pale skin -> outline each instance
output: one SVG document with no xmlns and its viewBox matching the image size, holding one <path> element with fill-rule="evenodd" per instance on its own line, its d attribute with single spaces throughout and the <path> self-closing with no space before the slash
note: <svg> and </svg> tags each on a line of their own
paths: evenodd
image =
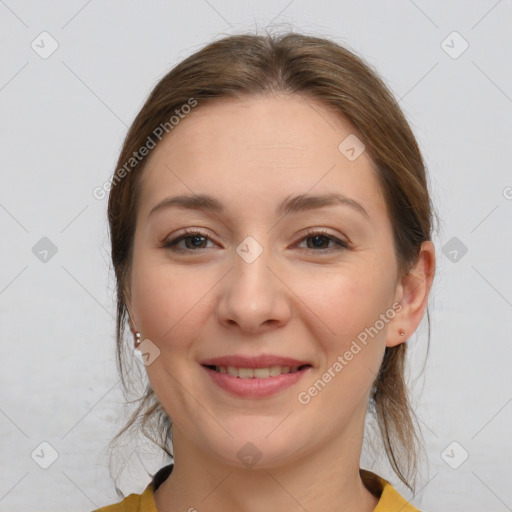
<svg viewBox="0 0 512 512">
<path fill-rule="evenodd" d="M 351 162 L 337 149 L 341 141 L 355 130 L 348 122 L 314 102 L 294 95 L 222 100 L 200 106 L 154 149 L 144 173 L 134 243 L 134 257 L 126 293 L 132 328 L 157 346 L 161 355 L 145 368 L 156 395 L 173 422 L 174 471 L 153 495 L 159 512 L 185 511 L 193 507 L 200 511 L 309 511 L 372 511 L 379 500 L 366 489 L 359 474 L 364 421 L 371 387 L 386 349 L 404 342 L 414 333 L 424 315 L 436 265 L 433 243 L 423 242 L 417 261 L 408 276 L 399 276 L 390 221 L 371 161 L 366 152 Z M 207 358 L 235 354 L 251 355 L 274 354 L 308 361 L 313 366 L 299 383 L 266 398 L 238 398 L 217 387 L 199 362 Z M 310 387 L 349 347 L 358 334 L 397 304 L 403 307 L 307 406 L 298 402 L 297 395 Z M 285 199 L 301 194 L 320 195 L 337 192 L 359 203 L 367 213 L 343 203 L 280 215 L 276 210 Z M 165 197 L 181 195 L 207 194 L 222 204 L 222 213 L 174 206 L 148 214 Z M 254 238 L 264 251 L 249 264 L 235 250 L 248 235 Z M 246 467 L 236 454 L 248 441 L 254 444 L 262 455 L 255 467 Z M 163 248 L 163 243 L 183 235 L 183 230 L 200 231 L 174 246 Z"/>
</svg>

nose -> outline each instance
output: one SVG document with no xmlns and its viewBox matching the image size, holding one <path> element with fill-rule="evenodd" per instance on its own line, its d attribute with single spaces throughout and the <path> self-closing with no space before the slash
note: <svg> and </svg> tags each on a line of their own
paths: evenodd
<svg viewBox="0 0 512 512">
<path fill-rule="evenodd" d="M 249 262 L 234 254 L 234 267 L 222 281 L 217 310 L 219 322 L 226 328 L 252 334 L 261 333 L 286 325 L 291 317 L 291 302 L 287 287 L 279 273 L 275 270 L 267 251 L 263 252 L 255 261 Z"/>
</svg>

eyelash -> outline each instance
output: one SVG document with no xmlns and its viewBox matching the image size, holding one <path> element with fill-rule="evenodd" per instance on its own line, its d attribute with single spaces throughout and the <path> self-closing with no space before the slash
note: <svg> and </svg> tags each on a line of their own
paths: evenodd
<svg viewBox="0 0 512 512">
<path fill-rule="evenodd" d="M 305 236 L 298 241 L 301 242 L 310 238 L 318 237 L 318 236 L 327 238 L 329 241 L 333 241 L 338 247 L 334 248 L 323 248 L 319 249 L 303 248 L 299 248 L 302 250 L 322 253 L 350 249 L 350 244 L 333 236 L 324 230 L 320 229 L 308 231 Z M 205 234 L 196 230 L 185 230 L 182 234 L 175 238 L 164 242 L 161 247 L 177 252 L 199 252 L 208 248 L 188 249 L 190 248 L 178 248 L 177 244 L 186 239 L 199 236 L 209 240 L 211 239 Z"/>
</svg>

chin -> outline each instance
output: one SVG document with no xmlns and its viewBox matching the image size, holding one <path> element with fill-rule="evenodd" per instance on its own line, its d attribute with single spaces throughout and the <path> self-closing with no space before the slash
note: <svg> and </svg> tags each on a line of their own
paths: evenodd
<svg viewBox="0 0 512 512">
<path fill-rule="evenodd" d="M 308 446 L 307 440 L 302 440 L 296 436 L 286 435 L 270 429 L 263 428 L 253 417 L 251 427 L 244 430 L 231 431 L 233 437 L 225 437 L 219 440 L 218 444 L 213 440 L 209 440 L 208 444 L 215 460 L 220 461 L 226 465 L 249 470 L 269 470 L 284 466 L 299 458 L 303 452 L 304 446 Z"/>
</svg>

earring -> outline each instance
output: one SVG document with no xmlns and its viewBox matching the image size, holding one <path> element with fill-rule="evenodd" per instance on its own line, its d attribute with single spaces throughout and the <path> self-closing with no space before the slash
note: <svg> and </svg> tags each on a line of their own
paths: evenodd
<svg viewBox="0 0 512 512">
<path fill-rule="evenodd" d="M 139 332 L 135 332 L 134 335 L 135 333 L 135 339 L 136 337 L 135 343 L 137 347 L 140 343 L 140 338 L 141 336 Z"/>
<path fill-rule="evenodd" d="M 399 330 L 399 335 L 401 336 L 405 336 L 406 332 L 405 334 L 405 331 L 402 329 Z"/>
</svg>

